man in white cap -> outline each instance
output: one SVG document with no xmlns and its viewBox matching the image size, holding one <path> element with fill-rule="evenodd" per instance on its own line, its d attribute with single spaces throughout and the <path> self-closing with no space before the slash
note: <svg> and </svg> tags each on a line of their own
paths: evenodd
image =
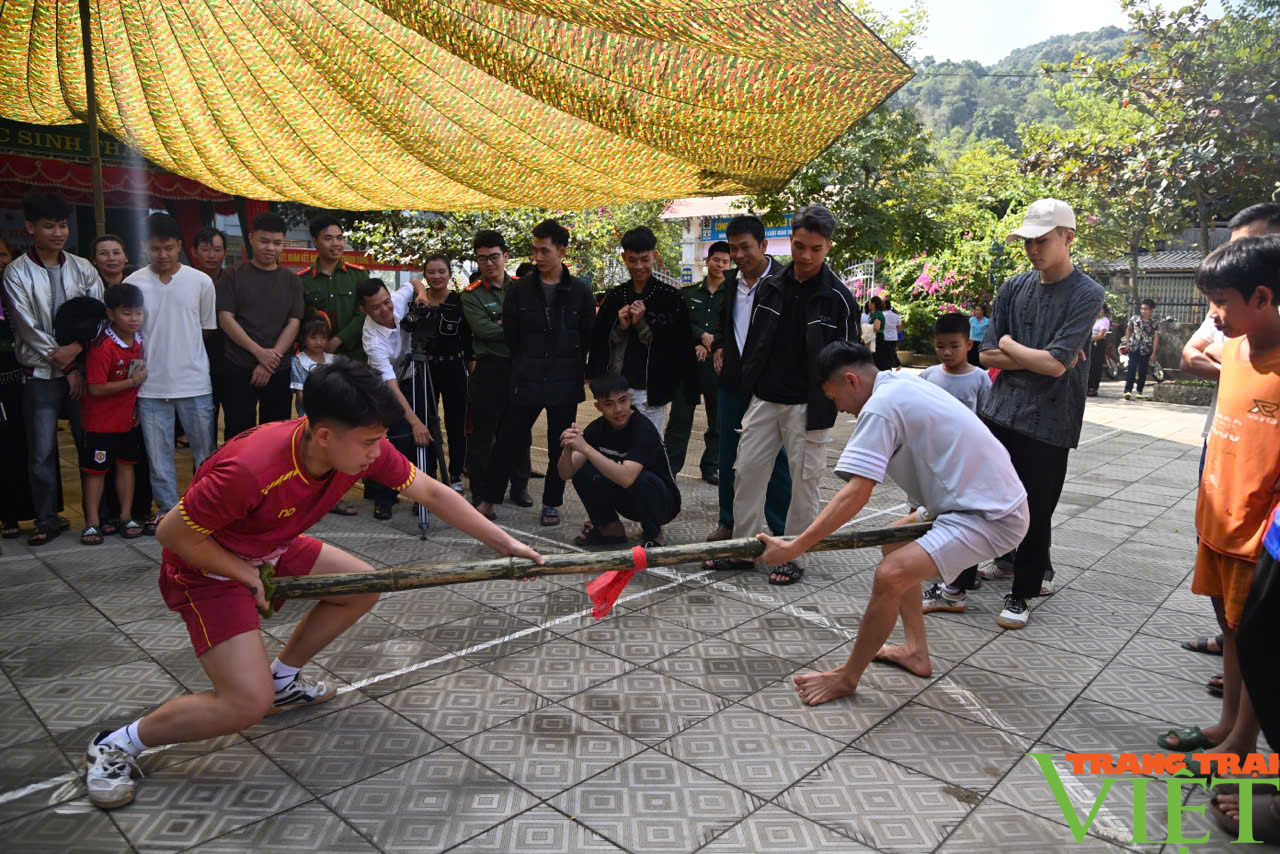
<svg viewBox="0 0 1280 854">
<path fill-rule="evenodd" d="M 1040 199 L 1028 206 L 1022 226 L 1005 238 L 1022 240 L 1033 271 L 1013 276 L 1000 288 L 980 353 L 982 366 L 1001 369 L 980 413 L 995 436 L 1005 446 L 1028 496 L 1030 527 L 1018 548 L 982 572 L 988 580 L 1013 575 L 1013 584 L 996 623 L 1005 628 L 1017 629 L 1027 625 L 1027 599 L 1053 592 L 1050 552 L 1052 519 L 1066 476 L 1069 450 L 1078 444 L 1087 392 L 1087 367 L 1083 353 L 1104 298 L 1104 288 L 1074 265 L 1069 251 L 1075 235 L 1076 218 L 1069 204 L 1055 199 Z M 925 602 L 925 610 L 963 610 L 964 591 L 974 580 L 963 576 L 941 591 L 945 601 Z"/>
</svg>

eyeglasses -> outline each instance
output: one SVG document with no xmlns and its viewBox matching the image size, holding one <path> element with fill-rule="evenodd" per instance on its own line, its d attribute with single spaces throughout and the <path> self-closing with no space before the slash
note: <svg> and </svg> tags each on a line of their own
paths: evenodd
<svg viewBox="0 0 1280 854">
<path fill-rule="evenodd" d="M 476 259 L 478 263 L 500 263 L 502 258 L 502 253 L 493 253 L 481 255 L 477 255 Z"/>
</svg>

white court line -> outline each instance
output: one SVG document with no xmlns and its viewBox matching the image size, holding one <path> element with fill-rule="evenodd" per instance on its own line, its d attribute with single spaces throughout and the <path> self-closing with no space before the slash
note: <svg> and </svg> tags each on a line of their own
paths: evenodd
<svg viewBox="0 0 1280 854">
<path fill-rule="evenodd" d="M 576 613 L 563 616 L 539 625 L 535 626 L 455 652 L 386 673 L 377 675 L 338 689 L 338 694 L 342 694 L 494 646 L 592 613 L 592 609 L 586 609 Z M 77 781 L 81 776 L 81 772 L 70 772 L 0 794 L 0 805 L 7 803 L 46 789 Z M 630 601 L 669 589 L 687 581 L 700 579 L 712 574 L 712 571 L 703 571 L 664 585 L 639 591 L 620 597 L 617 602 Z M 177 745 L 167 745 L 148 750 L 149 754 L 166 750 Z"/>
<path fill-rule="evenodd" d="M 1119 433 L 1124 432 L 1121 428 L 1116 428 L 1087 440 L 1078 443 L 1077 448 L 1088 446 L 1108 438 Z"/>
</svg>

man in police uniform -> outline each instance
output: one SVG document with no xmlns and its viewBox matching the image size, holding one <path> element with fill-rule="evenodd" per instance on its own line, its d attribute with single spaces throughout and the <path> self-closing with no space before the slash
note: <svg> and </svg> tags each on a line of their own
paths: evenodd
<svg viewBox="0 0 1280 854">
<path fill-rule="evenodd" d="M 473 245 L 480 278 L 468 286 L 461 295 L 465 320 L 470 329 L 475 357 L 475 369 L 471 372 L 469 389 L 472 432 L 469 438 L 467 467 L 475 502 L 481 501 L 476 488 L 483 484 L 498 427 L 509 404 L 509 385 L 511 370 L 511 356 L 502 325 L 504 298 L 511 280 L 507 275 L 508 252 L 503 236 L 498 231 L 482 230 L 475 235 Z M 527 489 L 530 472 L 529 439 L 524 443 L 511 480 L 510 494 L 512 502 L 521 507 L 530 507 L 533 503 Z"/>
<path fill-rule="evenodd" d="M 361 343 L 364 316 L 359 309 L 356 287 L 370 276 L 363 266 L 343 262 L 342 255 L 345 250 L 345 237 L 341 224 L 332 216 L 320 215 L 310 221 L 309 228 L 313 244 L 317 251 L 316 263 L 298 273 L 302 283 L 307 314 L 324 313 L 330 324 L 330 338 L 326 347 L 327 352 L 365 362 Z"/>
<path fill-rule="evenodd" d="M 678 391 L 672 403 L 671 417 L 666 429 L 664 440 L 672 470 L 677 473 L 683 468 L 698 396 L 705 402 L 707 425 L 700 465 L 702 479 L 713 485 L 719 484 L 719 435 L 717 423 L 718 382 L 711 355 L 719 315 L 724 299 L 725 272 L 731 265 L 729 244 L 718 240 L 709 247 L 707 258 L 708 273 L 702 282 L 681 288 L 681 294 L 688 308 L 692 339 L 694 344 L 699 388 L 696 395 L 687 395 L 684 389 Z"/>
</svg>

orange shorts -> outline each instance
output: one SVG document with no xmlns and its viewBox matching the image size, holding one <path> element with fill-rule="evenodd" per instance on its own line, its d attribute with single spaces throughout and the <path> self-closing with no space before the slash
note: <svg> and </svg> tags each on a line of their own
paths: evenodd
<svg viewBox="0 0 1280 854">
<path fill-rule="evenodd" d="M 1234 629 L 1239 625 L 1249 594 L 1256 567 L 1256 560 L 1248 560 L 1216 552 L 1201 542 L 1198 548 L 1191 588 L 1193 593 L 1222 599 L 1227 624 Z"/>
<path fill-rule="evenodd" d="M 199 656 L 219 643 L 237 635 L 260 629 L 260 618 L 250 589 L 236 581 L 213 578 L 184 567 L 179 567 L 167 562 L 162 562 L 159 585 L 163 598 L 170 609 L 178 612 L 186 623 L 195 653 Z M 299 535 L 275 563 L 276 577 L 309 575 L 317 560 L 323 544 L 319 539 Z M 271 603 L 277 611 L 284 600 Z"/>
</svg>

